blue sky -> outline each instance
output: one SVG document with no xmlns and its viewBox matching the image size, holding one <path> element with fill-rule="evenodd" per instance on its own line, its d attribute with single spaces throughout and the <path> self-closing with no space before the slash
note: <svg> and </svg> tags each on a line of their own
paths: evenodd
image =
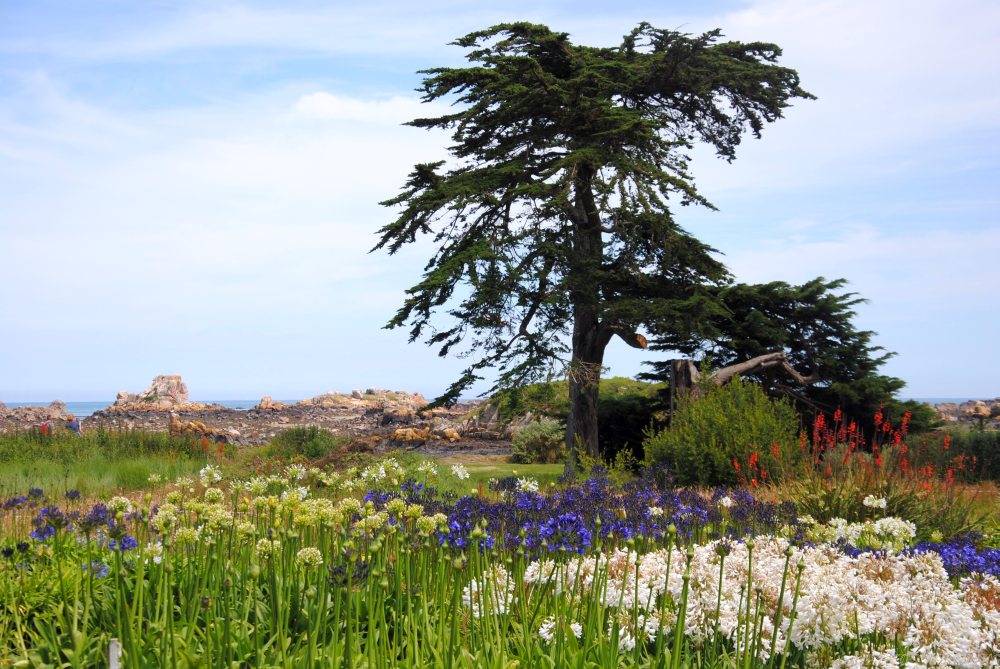
<svg viewBox="0 0 1000 669">
<path fill-rule="evenodd" d="M 908 381 L 905 396 L 1000 396 L 999 298 L 1000 236 L 1000 4 L 980 1 L 764 0 L 696 2 L 371 2 L 71 2 L 2 0 L 0 4 L 0 359 L 0 401 L 112 399 L 117 390 L 140 391 L 156 373 L 180 373 L 196 398 L 308 397 L 325 391 L 374 386 L 438 393 L 464 366 L 420 344 L 407 344 L 405 331 L 381 330 L 418 276 L 431 247 L 423 242 L 393 257 L 367 254 L 391 213 L 376 203 L 395 194 L 413 163 L 443 158 L 448 137 L 399 125 L 417 115 L 429 115 L 417 100 L 418 69 L 462 63 L 463 51 L 447 44 L 464 33 L 503 21 L 530 20 L 570 33 L 579 44 L 613 45 L 639 21 L 695 33 L 720 27 L 730 39 L 777 42 L 818 101 L 798 103 L 758 141 L 746 141 L 732 165 L 699 152 L 692 167 L 699 187 L 720 211 L 681 210 L 682 226 L 719 249 L 738 280 L 802 282 L 816 276 L 843 277 L 870 302 L 859 310 L 857 325 L 878 332 L 877 343 L 899 354 L 883 370 Z M 606 358 L 613 374 L 634 375 L 649 356 L 614 343 Z"/>
</svg>

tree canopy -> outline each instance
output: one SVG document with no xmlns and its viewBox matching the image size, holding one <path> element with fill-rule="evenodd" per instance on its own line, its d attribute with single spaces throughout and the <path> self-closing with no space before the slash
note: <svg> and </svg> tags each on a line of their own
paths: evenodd
<svg viewBox="0 0 1000 669">
<path fill-rule="evenodd" d="M 805 412 L 842 410 L 844 414 L 860 421 L 870 420 L 882 404 L 897 405 L 892 398 L 905 384 L 901 379 L 880 374 L 879 369 L 893 354 L 871 343 L 875 332 L 857 329 L 853 322 L 856 306 L 865 301 L 855 293 L 843 291 L 845 279 L 830 280 L 819 277 L 800 285 L 777 282 L 762 284 L 730 284 L 715 288 L 716 308 L 700 320 L 698 331 L 664 333 L 650 348 L 655 350 L 676 351 L 714 369 L 731 367 L 773 352 L 783 352 L 787 361 L 807 382 L 789 375 L 779 366 L 764 367 L 744 376 L 758 383 L 771 395 L 784 395 L 791 399 Z M 669 362 L 649 362 L 654 371 L 640 376 L 648 380 L 664 381 L 669 377 Z M 920 414 L 916 428 L 927 427 L 931 416 L 915 402 L 895 408 Z"/>
<path fill-rule="evenodd" d="M 566 445 L 597 454 L 597 391 L 605 348 L 616 335 L 636 348 L 667 334 L 682 338 L 701 329 L 702 318 L 716 310 L 715 289 L 730 283 L 729 273 L 706 246 L 677 225 L 671 206 L 694 204 L 712 206 L 696 189 L 689 171 L 689 152 L 698 141 L 712 146 L 719 157 L 731 161 L 744 135 L 760 136 L 764 125 L 779 119 L 792 98 L 810 98 L 794 70 L 776 64 L 782 51 L 774 44 L 720 41 L 719 30 L 695 36 L 639 24 L 615 48 L 574 45 L 567 34 L 529 23 L 510 23 L 471 33 L 455 43 L 468 50 L 466 67 L 424 70 L 423 100 L 452 99 L 454 113 L 410 121 L 410 126 L 451 130 L 450 161 L 416 165 L 400 194 L 382 204 L 401 209 L 397 218 L 381 229 L 376 247 L 393 254 L 422 235 L 432 235 L 438 247 L 388 327 L 410 326 L 410 340 L 424 339 L 444 356 L 460 345 L 472 363 L 438 401 L 453 401 L 487 369 L 499 371 L 496 388 L 517 386 L 561 371 L 570 379 L 570 409 Z"/>
</svg>

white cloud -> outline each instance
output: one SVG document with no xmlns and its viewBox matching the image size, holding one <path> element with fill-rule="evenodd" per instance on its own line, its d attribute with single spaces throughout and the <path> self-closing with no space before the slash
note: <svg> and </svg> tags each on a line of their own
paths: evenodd
<svg viewBox="0 0 1000 669">
<path fill-rule="evenodd" d="M 204 107 L 121 116 L 62 95 L 50 95 L 57 85 L 24 93 L 41 118 L 25 133 L 20 126 L 0 126 L 0 144 L 11 146 L 10 156 L 32 154 L 0 168 L 8 190 L 0 220 L 5 262 L 0 263 L 0 282 L 19 286 L 0 320 L 3 327 L 45 331 L 71 322 L 75 328 L 91 329 L 106 321 L 107 313 L 128 315 L 117 328 L 138 332 L 172 327 L 204 330 L 205 323 L 190 314 L 211 314 L 223 324 L 262 309 L 273 315 L 328 311 L 318 317 L 331 323 L 361 313 L 375 330 L 388 319 L 405 286 L 401 274 L 411 280 L 420 272 L 411 253 L 388 260 L 367 254 L 376 242 L 376 230 L 391 219 L 392 213 L 377 203 L 395 194 L 413 164 L 441 154 L 442 139 L 434 134 L 398 127 L 401 116 L 420 109 L 412 99 L 366 100 L 325 93 L 312 99 L 341 101 L 364 114 L 370 123 L 322 123 L 293 111 L 301 95 L 284 90 Z M 101 302 L 100 310 L 81 300 L 66 301 L 57 309 L 36 310 L 31 306 L 72 293 L 88 295 Z M 95 129 L 91 119 L 101 119 L 101 147 L 80 144 Z"/>
<path fill-rule="evenodd" d="M 295 105 L 295 111 L 303 117 L 335 121 L 351 121 L 365 123 L 403 123 L 418 117 L 427 117 L 437 113 L 416 98 L 398 96 L 383 100 L 366 100 L 353 97 L 336 95 L 325 92 L 317 92 L 301 96 Z"/>
<path fill-rule="evenodd" d="M 996 224 L 981 222 L 996 204 L 992 195 L 949 194 L 947 182 L 936 201 L 902 189 L 886 191 L 877 213 L 850 202 L 860 185 L 899 183 L 927 174 L 984 176 L 997 167 L 988 143 L 1000 117 L 1000 67 L 1000 5 L 990 2 L 759 0 L 716 15 L 676 16 L 676 8 L 628 3 L 569 13 L 554 7 L 334 3 L 257 8 L 236 2 L 174 5 L 138 20 L 94 21 L 95 30 L 45 28 L 0 42 L 0 56 L 23 59 L 0 69 L 8 84 L 0 107 L 0 279 L 10 290 L 0 320 L 11 344 L 0 359 L 0 369 L 27 383 L 34 371 L 19 352 L 87 340 L 85 374 L 104 379 L 127 369 L 196 366 L 209 378 L 251 384 L 255 369 L 274 379 L 293 376 L 303 389 L 322 375 L 370 373 L 374 386 L 447 377 L 462 361 L 439 361 L 427 348 L 405 345 L 405 334 L 378 331 L 420 272 L 430 241 L 393 257 L 366 254 L 392 213 L 376 204 L 396 193 L 412 164 L 445 158 L 447 136 L 399 126 L 408 119 L 447 112 L 443 105 L 422 105 L 396 76 L 419 68 L 458 63 L 463 51 L 445 44 L 464 32 L 514 17 L 546 22 L 582 43 L 611 45 L 640 20 L 697 33 L 720 25 L 730 39 L 774 41 L 785 48 L 784 64 L 797 68 L 818 102 L 799 102 L 757 142 L 748 140 L 732 166 L 700 153 L 692 169 L 705 195 L 724 207 L 718 232 L 681 223 L 727 253 L 726 261 L 741 281 L 804 280 L 820 275 L 851 278 L 850 287 L 873 301 L 861 315 L 889 349 L 899 350 L 904 378 L 931 378 L 920 366 L 943 341 L 963 351 L 975 347 L 997 278 L 990 253 L 1000 246 Z M 123 107 L 129 85 L 120 70 L 139 77 L 150 63 L 176 73 L 202 96 L 187 102 L 145 100 Z M 234 78 L 231 89 L 217 93 L 200 76 L 199 67 L 225 72 L 239 62 L 252 90 Z M 339 58 L 377 59 L 384 79 L 331 65 L 329 78 L 314 73 Z M 986 371 L 1000 366 L 987 350 L 985 360 L 951 377 L 984 389 Z M 304 61 L 313 65 L 300 77 L 279 74 Z M 918 212 L 924 222 L 909 235 L 898 233 Z M 634 351 L 617 356 L 639 369 Z M 64 372 L 51 368 L 53 383 L 64 383 Z M 984 138 L 980 156 L 966 150 Z M 951 144 L 955 155 L 941 156 L 940 147 Z M 324 379 L 316 392 L 338 384 Z"/>
</svg>

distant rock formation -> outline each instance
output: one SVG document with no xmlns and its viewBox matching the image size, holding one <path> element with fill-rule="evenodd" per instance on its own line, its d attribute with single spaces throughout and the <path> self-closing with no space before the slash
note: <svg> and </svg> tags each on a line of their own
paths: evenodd
<svg viewBox="0 0 1000 669">
<path fill-rule="evenodd" d="M 115 401 L 107 410 L 113 412 L 138 411 L 202 410 L 213 406 L 200 403 L 190 403 L 187 386 L 179 375 L 158 375 L 153 380 L 150 386 L 143 391 L 135 394 L 122 391 L 118 393 Z"/>
<path fill-rule="evenodd" d="M 159 409 L 168 409 L 189 403 L 189 397 L 187 385 L 183 381 L 180 375 L 158 375 L 153 380 L 149 387 L 140 393 L 132 394 L 120 390 L 112 407 L 143 407 Z"/>
<path fill-rule="evenodd" d="M 60 400 L 55 400 L 47 406 L 26 406 L 10 408 L 0 403 L 0 411 L 12 420 L 20 423 L 30 425 L 43 422 L 47 420 L 62 420 L 67 416 L 66 403 Z"/>
<path fill-rule="evenodd" d="M 355 410 L 380 409 L 385 413 L 401 418 L 412 417 L 429 403 L 420 393 L 410 393 L 403 391 L 392 391 L 373 388 L 369 388 L 363 393 L 359 390 L 353 390 L 350 394 L 334 392 L 324 393 L 315 397 L 298 402 L 295 406 Z"/>
<path fill-rule="evenodd" d="M 939 419 L 948 424 L 963 423 L 970 423 L 979 424 L 985 427 L 1000 427 L 1000 397 L 990 400 L 971 400 L 961 403 L 943 403 L 937 404 L 933 407 L 937 413 Z"/>
<path fill-rule="evenodd" d="M 279 401 L 277 402 L 273 400 L 270 396 L 264 396 L 254 408 L 254 409 L 262 411 L 277 411 L 288 407 L 285 403 Z"/>
</svg>

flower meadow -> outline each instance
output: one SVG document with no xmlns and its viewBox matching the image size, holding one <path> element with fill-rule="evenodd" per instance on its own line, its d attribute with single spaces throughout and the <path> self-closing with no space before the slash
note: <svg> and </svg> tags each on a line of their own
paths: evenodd
<svg viewBox="0 0 1000 669">
<path fill-rule="evenodd" d="M 107 666 L 109 643 L 119 641 L 126 667 L 685 667 L 1000 667 L 1000 552 L 972 533 L 924 541 L 935 532 L 889 513 L 894 506 L 875 494 L 866 495 L 858 518 L 814 519 L 789 502 L 771 503 L 742 488 L 676 489 L 652 473 L 619 485 L 598 468 L 587 479 L 547 487 L 528 477 L 507 477 L 471 488 L 465 468 L 426 461 L 409 466 L 390 456 L 346 471 L 327 471 L 295 463 L 277 472 L 234 480 L 213 464 L 140 499 L 117 496 L 92 504 L 71 491 L 55 500 L 38 488 L 2 501 L 0 513 L 0 666 L 65 667 Z M 462 485 L 468 494 L 441 492 Z"/>
</svg>

